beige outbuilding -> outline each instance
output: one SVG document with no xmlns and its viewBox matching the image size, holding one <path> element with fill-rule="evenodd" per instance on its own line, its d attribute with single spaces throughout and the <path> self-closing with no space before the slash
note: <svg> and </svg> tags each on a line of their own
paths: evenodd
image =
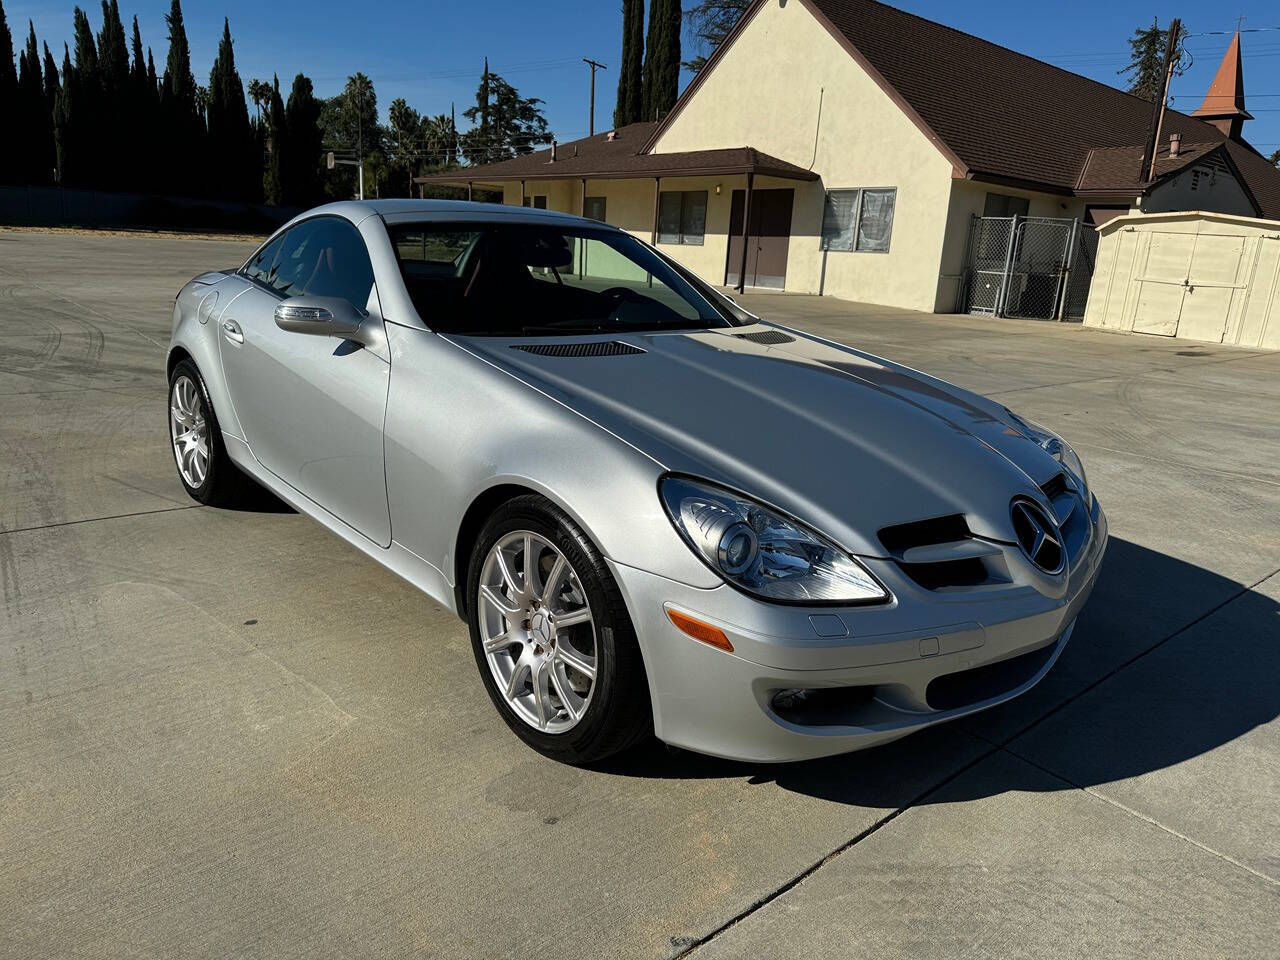
<svg viewBox="0 0 1280 960">
<path fill-rule="evenodd" d="M 1103 225 L 1084 324 L 1106 329 L 1174 337 L 1207 342 L 1280 349 L 1280 221 L 1198 212 L 1123 215 Z"/>
</svg>

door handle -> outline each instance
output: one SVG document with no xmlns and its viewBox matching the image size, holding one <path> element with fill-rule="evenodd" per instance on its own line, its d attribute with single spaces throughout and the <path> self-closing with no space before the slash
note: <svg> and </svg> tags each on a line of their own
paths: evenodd
<svg viewBox="0 0 1280 960">
<path fill-rule="evenodd" d="M 243 332 L 237 322 L 230 319 L 221 321 L 225 337 L 231 342 L 237 344 L 243 344 L 244 340 Z"/>
</svg>

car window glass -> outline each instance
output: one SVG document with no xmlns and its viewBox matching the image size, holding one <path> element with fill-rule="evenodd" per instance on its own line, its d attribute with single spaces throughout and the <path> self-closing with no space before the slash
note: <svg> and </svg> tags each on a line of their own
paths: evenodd
<svg viewBox="0 0 1280 960">
<path fill-rule="evenodd" d="M 318 217 L 299 224 L 286 234 L 270 280 L 270 285 L 284 297 L 306 295 L 344 298 L 361 309 L 367 304 L 373 282 L 372 266 L 363 241 L 355 227 L 346 221 L 331 217 Z"/>
<path fill-rule="evenodd" d="M 264 283 L 268 283 L 272 266 L 283 242 L 283 235 L 267 244 L 252 257 L 242 268 L 242 273 L 249 278 Z"/>
<path fill-rule="evenodd" d="M 405 223 L 389 228 L 407 290 L 424 322 L 438 331 L 483 335 L 547 335 L 718 327 L 735 323 L 692 283 L 651 249 L 624 232 L 586 227 L 557 227 L 529 224 L 495 224 Z"/>
</svg>

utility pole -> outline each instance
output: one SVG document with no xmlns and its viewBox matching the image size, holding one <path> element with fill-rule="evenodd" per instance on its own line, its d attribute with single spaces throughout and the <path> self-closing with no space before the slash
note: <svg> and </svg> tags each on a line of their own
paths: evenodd
<svg viewBox="0 0 1280 960">
<path fill-rule="evenodd" d="M 607 66 L 588 58 L 583 58 L 583 62 L 589 65 L 591 69 L 589 111 L 589 136 L 594 136 L 594 108 L 595 86 L 595 75 L 597 69 L 607 69 Z"/>
<path fill-rule="evenodd" d="M 1155 179 L 1155 170 L 1163 124 L 1173 74 L 1178 62 L 1178 49 L 1181 36 L 1181 20 L 1175 17 L 1171 22 L 1169 28 L 1163 68 L 1164 76 L 1160 97 L 1153 107 L 1153 134 L 1147 145 L 1142 173 L 1143 182 L 1150 182 Z"/>
</svg>

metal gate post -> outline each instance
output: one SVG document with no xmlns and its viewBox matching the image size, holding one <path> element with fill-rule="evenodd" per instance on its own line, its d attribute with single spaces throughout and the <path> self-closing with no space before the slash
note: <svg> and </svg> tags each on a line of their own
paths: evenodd
<svg viewBox="0 0 1280 960">
<path fill-rule="evenodd" d="M 1064 269 L 1060 275 L 1059 286 L 1056 303 L 1055 318 L 1059 322 L 1063 321 L 1065 310 L 1070 277 L 1073 268 L 1076 252 L 1078 231 L 1080 224 L 1080 219 L 1073 219 L 1071 228 L 1068 237 L 1064 260 Z"/>
<path fill-rule="evenodd" d="M 1011 220 L 1010 234 L 1000 288 L 997 295 L 995 307 L 993 313 L 994 317 L 1004 317 L 1012 272 L 1013 261 L 1015 250 L 1019 216 L 1015 214 Z"/>
</svg>

